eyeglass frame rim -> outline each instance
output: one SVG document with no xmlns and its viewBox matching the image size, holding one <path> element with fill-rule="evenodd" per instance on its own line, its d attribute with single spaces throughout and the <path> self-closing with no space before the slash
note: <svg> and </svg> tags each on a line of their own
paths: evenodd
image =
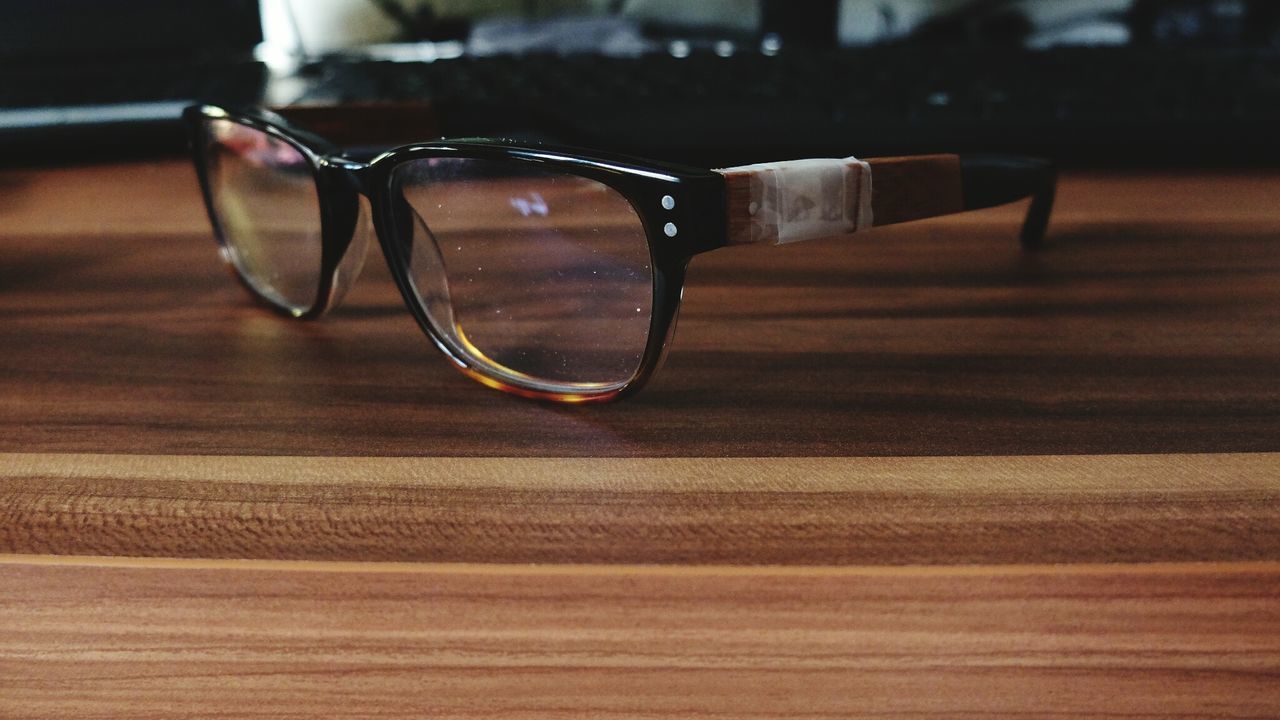
<svg viewBox="0 0 1280 720">
<path fill-rule="evenodd" d="M 522 397 L 563 402 L 604 402 L 625 397 L 640 391 L 662 365 L 674 334 L 688 263 L 694 256 L 726 245 L 728 229 L 724 211 L 726 199 L 724 177 L 715 171 L 562 147 L 527 144 L 488 138 L 444 139 L 397 146 L 367 161 L 347 157 L 336 144 L 261 111 L 197 103 L 185 109 L 183 117 L 206 210 L 219 245 L 228 253 L 229 245 L 214 208 L 203 134 L 208 121 L 225 120 L 260 131 L 297 149 L 311 166 L 321 215 L 321 265 L 316 295 L 310 306 L 299 313 L 264 296 L 234 267 L 234 274 L 256 299 L 281 314 L 298 319 L 316 319 L 332 309 L 335 275 L 358 230 L 360 196 L 369 200 L 375 237 L 404 302 L 424 333 L 456 368 L 481 383 Z M 440 157 L 535 163 L 547 169 L 593 180 L 618 192 L 632 207 L 644 227 L 652 271 L 651 319 L 644 352 L 633 375 L 620 385 L 597 391 L 552 392 L 517 385 L 485 369 L 483 365 L 453 350 L 435 327 L 412 287 L 407 262 L 396 249 L 398 227 L 391 183 L 395 169 L 409 161 Z M 667 196 L 675 200 L 672 209 L 664 207 Z M 677 230 L 673 236 L 665 232 L 669 222 Z"/>
</svg>

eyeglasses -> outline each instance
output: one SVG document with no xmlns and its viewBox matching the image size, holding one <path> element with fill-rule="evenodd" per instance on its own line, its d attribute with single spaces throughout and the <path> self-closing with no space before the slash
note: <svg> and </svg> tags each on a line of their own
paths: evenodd
<svg viewBox="0 0 1280 720">
<path fill-rule="evenodd" d="M 359 273 L 374 235 L 407 306 L 428 337 L 461 371 L 485 385 L 526 397 L 565 402 L 607 401 L 638 391 L 658 367 L 675 325 L 687 265 L 693 256 L 732 244 L 797 242 L 1033 198 L 1022 233 L 1024 246 L 1042 243 L 1054 197 L 1055 174 L 1049 163 L 1032 159 L 941 155 L 862 160 L 809 159 L 709 170 L 489 140 L 442 140 L 399 147 L 365 162 L 265 111 L 238 112 L 203 104 L 186 110 L 197 171 L 220 250 L 249 291 L 278 311 L 297 318 L 316 318 L 336 306 Z"/>
</svg>

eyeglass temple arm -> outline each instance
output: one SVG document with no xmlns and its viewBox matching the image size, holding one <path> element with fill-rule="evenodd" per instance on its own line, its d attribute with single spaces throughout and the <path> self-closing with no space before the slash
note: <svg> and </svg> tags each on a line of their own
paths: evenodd
<svg viewBox="0 0 1280 720">
<path fill-rule="evenodd" d="M 858 230 L 997 206 L 1032 197 L 1020 237 L 1027 249 L 1042 247 L 1056 192 L 1056 171 L 1049 161 L 1028 158 L 997 156 L 928 155 L 857 160 L 802 160 L 760 164 L 719 170 L 726 180 L 727 244 L 762 243 L 780 244 L 850 234 Z"/>
<path fill-rule="evenodd" d="M 1043 247 L 1049 221 L 1056 197 L 1057 181 L 1057 170 L 1049 160 L 992 155 L 960 156 L 964 210 L 974 210 L 1006 204 L 1030 197 L 1031 201 L 1020 234 L 1020 240 L 1026 249 L 1036 249 Z"/>
</svg>

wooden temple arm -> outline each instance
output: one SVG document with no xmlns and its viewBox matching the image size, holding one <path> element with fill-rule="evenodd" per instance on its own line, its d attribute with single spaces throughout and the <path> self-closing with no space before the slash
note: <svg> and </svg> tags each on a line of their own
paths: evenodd
<svg viewBox="0 0 1280 720">
<path fill-rule="evenodd" d="M 928 155 L 860 160 L 854 158 L 802 160 L 760 164 L 718 170 L 725 177 L 728 244 L 761 243 L 779 244 L 849 234 L 870 227 L 887 225 L 1000 205 L 1029 197 L 1033 198 L 1022 233 L 1023 245 L 1036 248 L 1042 244 L 1056 188 L 1056 173 L 1046 160 L 993 156 Z"/>
</svg>

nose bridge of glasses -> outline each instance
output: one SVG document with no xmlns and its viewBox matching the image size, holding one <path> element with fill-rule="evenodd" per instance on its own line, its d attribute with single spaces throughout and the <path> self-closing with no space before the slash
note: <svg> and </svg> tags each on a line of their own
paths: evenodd
<svg viewBox="0 0 1280 720">
<path fill-rule="evenodd" d="M 351 225 L 349 234 L 350 240 L 331 275 L 329 292 L 324 312 L 328 312 L 339 305 L 362 271 L 367 257 L 371 238 L 374 234 L 370 204 L 367 198 L 361 196 L 356 199 L 356 213 Z"/>
<path fill-rule="evenodd" d="M 322 273 L 321 305 L 309 315 L 313 317 L 325 314 L 340 304 L 363 268 L 370 241 L 374 233 L 371 208 L 364 177 L 367 164 L 334 155 L 321 155 L 316 163 L 318 192 L 321 198 L 325 243 Z"/>
<path fill-rule="evenodd" d="M 329 176 L 331 185 L 335 187 L 369 197 L 368 176 L 370 163 L 340 155 L 327 155 L 320 158 L 319 162 L 321 170 Z"/>
</svg>

